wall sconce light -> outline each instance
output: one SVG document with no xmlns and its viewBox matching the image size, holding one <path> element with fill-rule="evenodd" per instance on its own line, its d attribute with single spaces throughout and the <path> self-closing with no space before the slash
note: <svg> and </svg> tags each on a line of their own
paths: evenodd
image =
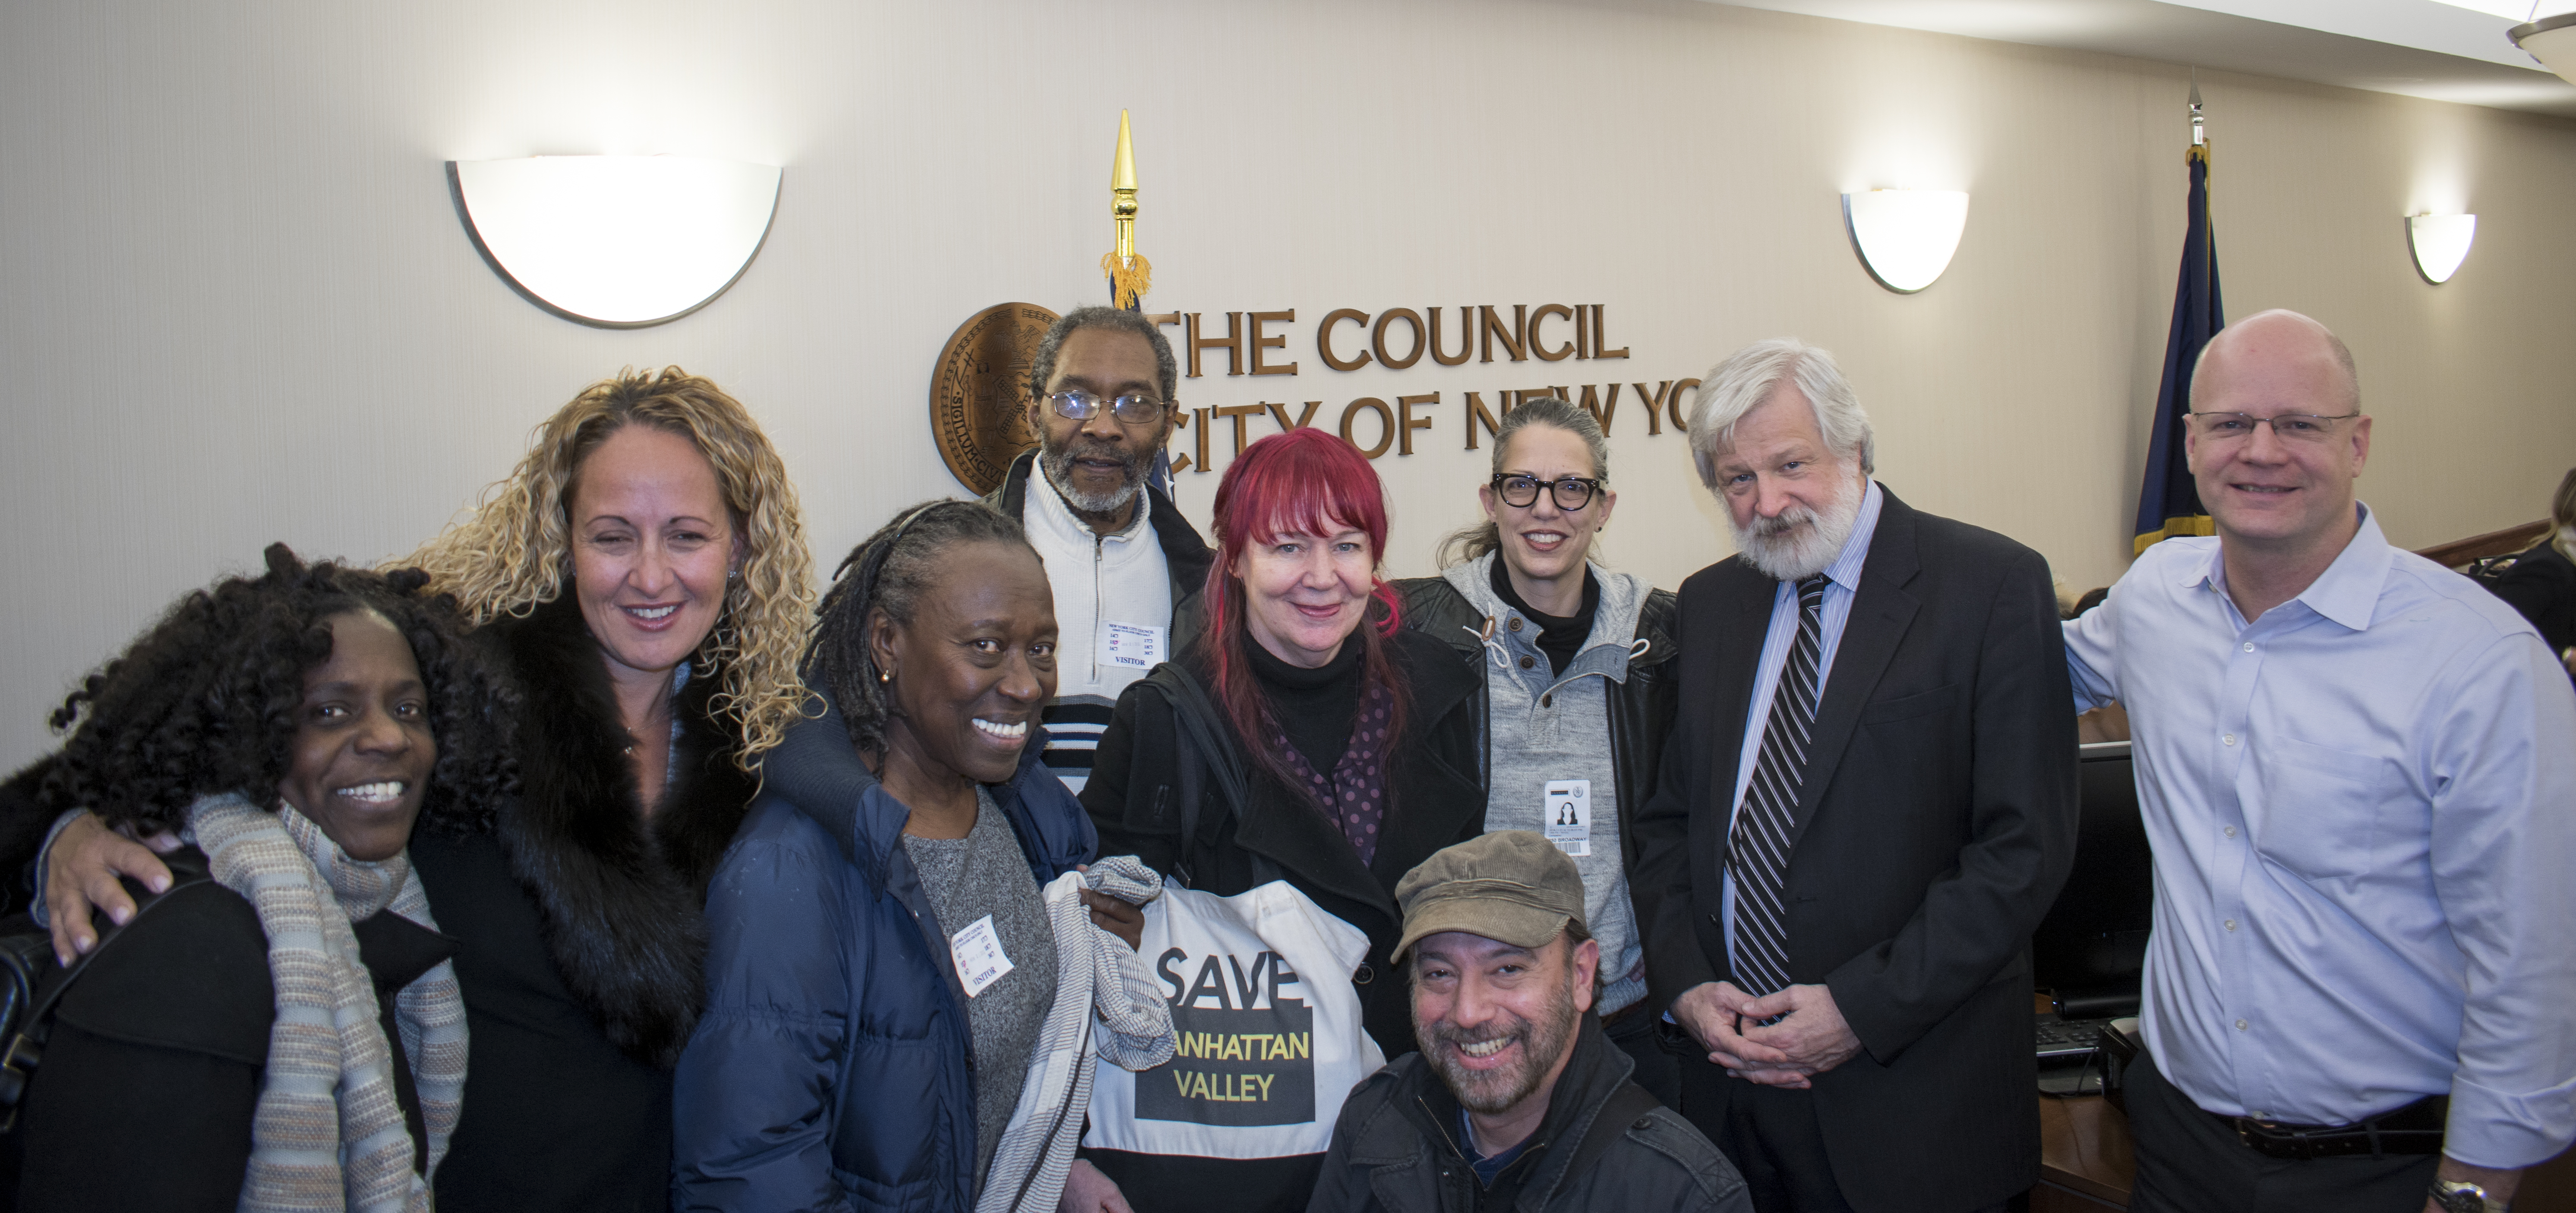
<svg viewBox="0 0 2576 1213">
<path fill-rule="evenodd" d="M 1867 270 L 1883 286 L 1901 294 L 1923 290 L 1942 274 L 1954 254 L 1963 231 L 1970 197 L 1966 192 L 1895 189 L 1842 194 L 1842 204 L 1848 232 Z"/>
<path fill-rule="evenodd" d="M 2566 12 L 2513 27 L 2506 35 L 2515 45 L 2564 79 L 2576 84 L 2576 12 Z"/>
<path fill-rule="evenodd" d="M 2413 256 L 2420 273 L 2429 283 L 2440 284 L 2452 277 L 2470 250 L 2474 237 L 2477 216 L 2470 214 L 2423 214 L 2409 217 L 2406 222 Z"/>
<path fill-rule="evenodd" d="M 633 328 L 668 322 L 706 305 L 738 279 L 762 245 L 774 215 L 782 173 L 777 167 L 709 159 L 659 156 L 546 156 L 508 160 L 447 162 L 453 200 L 472 240 L 494 270 L 530 301 L 567 319 L 600 327 Z"/>
</svg>

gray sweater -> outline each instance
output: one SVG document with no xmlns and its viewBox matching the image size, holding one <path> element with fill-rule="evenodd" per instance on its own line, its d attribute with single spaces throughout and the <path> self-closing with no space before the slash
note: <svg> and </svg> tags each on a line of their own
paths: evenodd
<svg viewBox="0 0 2576 1213">
<path fill-rule="evenodd" d="M 1553 674 L 1547 655 L 1537 648 L 1538 626 L 1493 592 L 1489 554 L 1446 569 L 1444 579 L 1492 623 L 1485 638 L 1491 773 L 1485 829 L 1547 831 L 1553 824 L 1585 881 L 1587 928 L 1600 945 L 1604 992 L 1598 1013 L 1613 1014 L 1644 996 L 1643 959 L 1619 843 L 1618 815 L 1632 808 L 1617 803 L 1615 770 L 1609 746 L 1606 683 L 1625 681 L 1639 616 L 1651 587 L 1632 576 L 1589 565 L 1601 592 L 1590 635 L 1562 674 Z M 1547 797 L 1549 786 L 1577 781 L 1588 784 L 1586 797 Z"/>
<path fill-rule="evenodd" d="M 975 1173 L 979 1187 L 1019 1100 L 1030 1056 L 1057 992 L 1059 958 L 1054 932 L 1038 887 L 1007 817 L 979 786 L 977 822 L 965 839 L 940 840 L 904 835 L 902 841 L 919 874 L 942 934 L 951 935 L 990 914 L 1001 947 L 1015 967 L 970 999 L 966 1009 L 974 1060 L 978 1152 Z"/>
</svg>

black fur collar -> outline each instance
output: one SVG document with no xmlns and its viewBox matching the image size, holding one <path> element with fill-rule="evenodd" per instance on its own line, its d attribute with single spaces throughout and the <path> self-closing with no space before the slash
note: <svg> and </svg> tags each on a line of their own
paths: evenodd
<svg viewBox="0 0 2576 1213">
<path fill-rule="evenodd" d="M 502 618 L 488 627 L 520 685 L 525 706 L 518 747 L 524 794 L 499 817 L 498 836 L 513 871 L 541 906 L 549 950 L 565 983 L 615 1045 L 636 1059 L 666 1067 L 674 1065 L 703 1004 L 705 933 L 701 917 L 705 885 L 747 810 L 756 782 L 734 765 L 739 736 L 708 713 L 722 680 L 715 670 L 695 670 L 674 708 L 683 729 L 673 757 L 671 788 L 648 828 L 625 751 L 628 743 L 599 651 L 569 591 L 524 619 Z"/>
</svg>

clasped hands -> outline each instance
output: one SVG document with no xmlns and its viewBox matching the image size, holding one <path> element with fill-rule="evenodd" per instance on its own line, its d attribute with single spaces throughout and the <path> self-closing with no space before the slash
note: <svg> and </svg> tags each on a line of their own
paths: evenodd
<svg viewBox="0 0 2576 1213">
<path fill-rule="evenodd" d="M 1765 1085 L 1802 1089 L 1811 1087 L 1811 1076 L 1829 1071 L 1851 1057 L 1861 1046 L 1825 985 L 1793 985 L 1769 995 L 1754 997 L 1722 980 L 1693 987 L 1677 998 L 1671 1009 L 1673 1017 L 1702 1045 L 1712 1063 L 1723 1067 L 1730 1075 Z M 1781 1016 L 1775 1024 L 1762 1021 Z"/>
</svg>

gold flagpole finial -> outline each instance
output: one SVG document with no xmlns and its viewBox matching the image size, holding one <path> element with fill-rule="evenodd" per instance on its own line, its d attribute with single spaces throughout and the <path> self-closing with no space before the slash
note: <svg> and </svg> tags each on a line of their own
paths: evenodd
<svg viewBox="0 0 2576 1213">
<path fill-rule="evenodd" d="M 1133 306 L 1138 298 L 1150 290 L 1150 264 L 1135 252 L 1134 225 L 1140 208 L 1136 196 L 1138 189 L 1128 111 L 1122 110 L 1112 171 L 1114 250 L 1103 258 L 1103 269 L 1113 286 L 1113 306 L 1124 308 Z"/>
<path fill-rule="evenodd" d="M 1111 189 L 1116 192 L 1132 194 L 1138 189 L 1133 156 L 1131 130 L 1128 111 L 1122 109 L 1121 119 L 1114 160 Z"/>
</svg>

